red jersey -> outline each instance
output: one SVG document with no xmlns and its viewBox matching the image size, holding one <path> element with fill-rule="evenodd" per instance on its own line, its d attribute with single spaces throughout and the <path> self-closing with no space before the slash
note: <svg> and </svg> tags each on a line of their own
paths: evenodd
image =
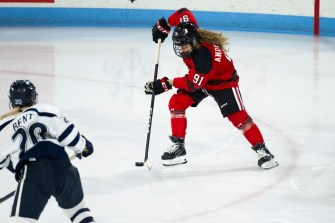
<svg viewBox="0 0 335 223">
<path fill-rule="evenodd" d="M 228 57 L 226 53 L 217 46 L 213 44 L 201 43 L 201 47 L 195 50 L 194 54 L 189 58 L 183 59 L 189 70 L 187 74 L 183 77 L 174 78 L 174 87 L 187 90 L 185 91 L 194 91 L 198 89 L 203 88 L 207 90 L 220 90 L 228 88 L 237 87 L 238 85 L 239 78 L 235 70 L 232 60 Z"/>
<path fill-rule="evenodd" d="M 186 90 L 187 91 L 194 91 L 201 88 L 208 90 L 219 90 L 228 88 L 237 87 L 238 85 L 239 78 L 235 70 L 232 59 L 229 58 L 227 54 L 216 45 L 208 43 L 201 43 L 200 49 L 194 49 L 195 51 L 190 58 L 183 59 L 189 70 L 187 74 L 184 77 L 174 78 L 174 87 Z M 198 26 L 198 24 L 193 14 L 186 7 L 178 10 L 169 17 L 168 21 L 171 26 L 177 26 L 181 22 L 190 22 Z"/>
</svg>

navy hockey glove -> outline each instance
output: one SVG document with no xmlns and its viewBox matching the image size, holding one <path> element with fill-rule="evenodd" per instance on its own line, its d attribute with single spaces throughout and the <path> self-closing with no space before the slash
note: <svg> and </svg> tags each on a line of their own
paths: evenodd
<svg viewBox="0 0 335 223">
<path fill-rule="evenodd" d="M 82 158 L 82 153 L 76 153 L 75 155 L 80 161 Z"/>
<path fill-rule="evenodd" d="M 85 158 L 92 154 L 94 150 L 92 143 L 88 140 L 87 140 L 85 136 L 82 135 L 83 138 L 85 139 L 86 143 L 84 150 L 80 153 L 77 153 L 75 154 L 78 159 L 81 159 L 82 157 L 86 157 Z"/>
<path fill-rule="evenodd" d="M 86 146 L 82 153 L 82 156 L 86 158 L 86 157 L 90 156 L 93 152 L 94 151 L 93 144 L 88 140 L 84 137 L 86 140 Z"/>
<path fill-rule="evenodd" d="M 162 77 L 164 78 L 154 81 L 155 82 L 150 81 L 146 83 L 145 88 L 145 93 L 148 94 L 152 94 L 153 91 L 155 95 L 157 95 L 169 90 L 172 89 L 172 85 L 167 81 L 170 80 L 166 77 Z"/>
<path fill-rule="evenodd" d="M 161 39 L 162 44 L 168 35 L 171 29 L 171 28 L 168 24 L 164 17 L 160 19 L 159 19 L 155 25 L 154 25 L 152 29 L 152 33 L 153 41 L 156 43 L 158 43 L 158 39 Z"/>
</svg>

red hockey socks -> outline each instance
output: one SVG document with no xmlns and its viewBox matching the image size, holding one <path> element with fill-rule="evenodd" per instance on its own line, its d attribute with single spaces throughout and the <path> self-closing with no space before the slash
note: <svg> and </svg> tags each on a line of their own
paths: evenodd
<svg viewBox="0 0 335 223">
<path fill-rule="evenodd" d="M 171 116 L 171 122 L 172 136 L 180 138 L 185 138 L 187 126 L 186 112 L 185 112 L 188 107 L 195 103 L 193 99 L 186 93 L 182 91 L 177 92 L 179 93 L 173 95 L 170 99 L 169 104 L 169 108 Z"/>
<path fill-rule="evenodd" d="M 185 113 L 185 111 L 172 111 L 171 114 L 171 121 L 172 135 L 178 138 L 185 138 L 187 125 L 187 121 Z"/>
<path fill-rule="evenodd" d="M 243 134 L 249 143 L 253 146 L 254 146 L 258 143 L 264 143 L 264 140 L 262 135 L 258 127 L 253 121 L 251 117 L 249 116 L 245 110 L 243 110 L 228 116 L 229 121 L 236 127 L 240 130 L 241 130 Z"/>
</svg>

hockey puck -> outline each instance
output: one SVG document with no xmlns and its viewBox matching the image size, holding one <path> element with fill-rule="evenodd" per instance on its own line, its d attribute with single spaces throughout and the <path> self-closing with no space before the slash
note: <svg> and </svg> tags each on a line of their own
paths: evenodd
<svg viewBox="0 0 335 223">
<path fill-rule="evenodd" d="M 136 161 L 135 166 L 140 166 L 138 167 L 143 166 L 144 166 L 144 163 L 142 162 L 137 162 Z"/>
</svg>

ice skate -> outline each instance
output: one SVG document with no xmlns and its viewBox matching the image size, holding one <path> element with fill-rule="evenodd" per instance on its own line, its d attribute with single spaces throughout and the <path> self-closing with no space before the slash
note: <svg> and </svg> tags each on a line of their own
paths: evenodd
<svg viewBox="0 0 335 223">
<path fill-rule="evenodd" d="M 174 165 L 183 164 L 187 163 L 185 146 L 184 145 L 184 139 L 175 137 L 173 136 L 169 136 L 170 140 L 172 141 L 172 145 L 170 145 L 161 157 L 162 161 L 162 164 L 165 166 L 170 166 Z"/>
<path fill-rule="evenodd" d="M 264 143 L 259 143 L 255 146 L 251 148 L 258 154 L 258 164 L 261 168 L 266 169 L 270 169 L 279 165 L 274 159 L 274 157 L 269 151 L 266 147 Z"/>
</svg>

